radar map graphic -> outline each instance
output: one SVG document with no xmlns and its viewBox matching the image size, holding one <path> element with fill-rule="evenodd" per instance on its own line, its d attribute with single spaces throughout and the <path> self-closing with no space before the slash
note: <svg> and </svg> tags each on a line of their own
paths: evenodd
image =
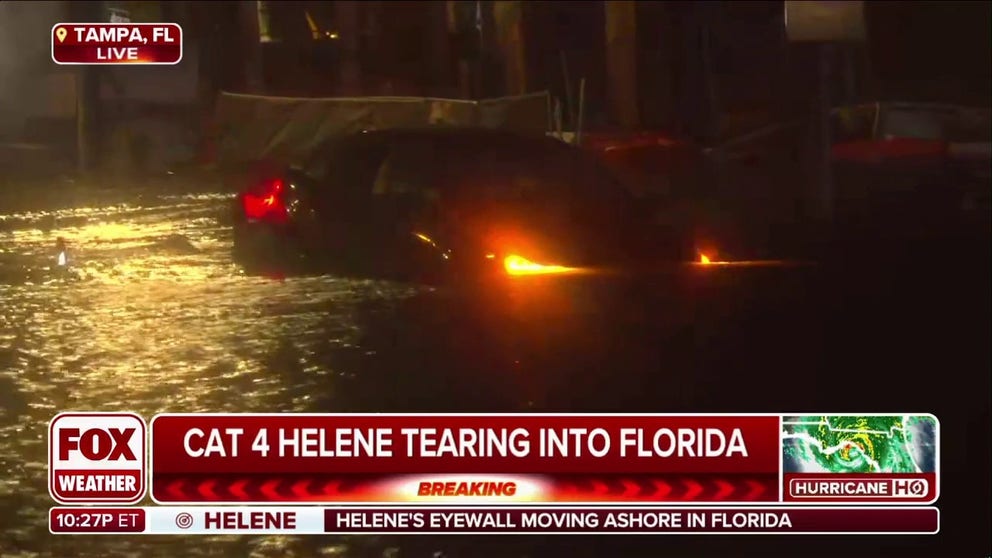
<svg viewBox="0 0 992 558">
<path fill-rule="evenodd" d="M 854 416 L 837 415 L 833 416 L 783 416 L 782 446 L 784 471 L 796 473 L 936 473 L 938 422 L 932 415 L 904 415 Z"/>
</svg>

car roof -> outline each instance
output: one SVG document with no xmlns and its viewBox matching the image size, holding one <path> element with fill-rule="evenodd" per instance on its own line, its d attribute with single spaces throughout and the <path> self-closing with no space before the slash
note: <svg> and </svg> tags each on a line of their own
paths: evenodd
<svg viewBox="0 0 992 558">
<path fill-rule="evenodd" d="M 553 153 L 569 156 L 575 155 L 590 163 L 585 175 L 589 177 L 601 177 L 603 184 L 609 183 L 625 196 L 629 194 L 611 171 L 581 149 L 557 138 L 539 133 L 526 133 L 514 130 L 478 127 L 425 126 L 358 131 L 331 139 L 330 145 L 352 144 L 362 150 L 374 144 L 378 147 L 395 146 L 397 142 L 406 141 L 432 143 L 436 146 L 440 143 L 479 150 L 480 155 L 492 149 L 500 151 L 509 147 L 515 154 L 513 160 L 519 162 L 523 160 L 533 161 L 544 161 L 544 157 Z M 577 168 L 569 157 L 561 159 L 568 162 L 571 168 Z"/>
</svg>

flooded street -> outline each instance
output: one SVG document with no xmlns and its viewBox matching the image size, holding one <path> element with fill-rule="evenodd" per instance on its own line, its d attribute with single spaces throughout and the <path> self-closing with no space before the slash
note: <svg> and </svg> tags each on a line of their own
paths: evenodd
<svg viewBox="0 0 992 558">
<path fill-rule="evenodd" d="M 283 281 L 243 276 L 230 260 L 229 231 L 223 224 L 230 198 L 223 194 L 177 194 L 150 192 L 121 196 L 110 193 L 92 195 L 106 204 L 0 215 L 0 414 L 0 469 L 5 471 L 0 490 L 6 528 L 0 546 L 2 556 L 136 556 L 173 556 L 180 541 L 102 538 L 81 546 L 77 540 L 49 536 L 44 511 L 52 505 L 45 486 L 46 422 L 61 410 L 133 410 L 148 418 L 157 413 L 177 411 L 244 411 L 279 412 L 333 410 L 333 387 L 337 379 L 350 373 L 346 367 L 332 369 L 318 359 L 333 353 L 355 351 L 356 328 L 350 316 L 358 304 L 409 296 L 412 288 L 381 283 L 329 278 L 288 279 Z M 289 541 L 259 540 L 246 547 L 243 541 L 212 542 L 200 555 L 287 556 L 295 544 Z M 70 251 L 70 273 L 55 269 L 57 236 L 65 237 Z"/>
<path fill-rule="evenodd" d="M 245 276 L 230 260 L 229 196 L 205 186 L 176 185 L 125 191 L 75 190 L 31 205 L 6 204 L 0 216 L 0 431 L 0 513 L 5 518 L 0 553 L 3 557 L 344 556 L 596 556 L 729 555 L 742 550 L 736 537 L 543 538 L 503 537 L 402 538 L 278 537 L 54 537 L 47 532 L 47 509 L 53 505 L 46 488 L 46 424 L 57 412 L 73 410 L 134 411 L 147 418 L 162 412 L 513 411 L 750 412 L 754 411 L 933 412 L 942 420 L 943 503 L 964 502 L 977 488 L 960 479 L 989 459 L 970 442 L 988 439 L 987 376 L 974 376 L 974 363 L 987 345 L 987 300 L 974 297 L 989 285 L 982 275 L 951 273 L 957 289 L 938 296 L 936 282 L 894 282 L 862 272 L 850 273 L 857 289 L 806 271 L 761 278 L 761 288 L 737 275 L 689 284 L 695 298 L 636 304 L 641 313 L 623 324 L 567 321 L 481 329 L 476 315 L 440 301 L 430 289 L 386 282 L 329 277 L 271 278 Z M 942 537 L 964 536 L 986 520 L 959 507 L 942 514 Z M 812 540 L 824 553 L 845 549 L 845 539 L 798 538 L 781 542 L 782 555 L 807 555 Z M 920 546 L 907 539 L 869 539 L 880 556 L 941 547 L 935 536 Z M 57 269 L 55 245 L 59 236 L 69 245 L 69 272 Z M 514 344 L 508 330 L 530 342 Z"/>
</svg>

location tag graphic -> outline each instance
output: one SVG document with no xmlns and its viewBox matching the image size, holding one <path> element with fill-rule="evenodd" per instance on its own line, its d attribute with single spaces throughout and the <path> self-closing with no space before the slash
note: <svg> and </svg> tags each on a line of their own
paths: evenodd
<svg viewBox="0 0 992 558">
<path fill-rule="evenodd" d="M 57 64 L 74 65 L 94 65 L 117 64 L 140 65 L 176 65 L 182 60 L 183 44 L 182 28 L 177 23 L 86 23 L 60 22 L 53 25 L 50 35 L 52 60 Z"/>
</svg>

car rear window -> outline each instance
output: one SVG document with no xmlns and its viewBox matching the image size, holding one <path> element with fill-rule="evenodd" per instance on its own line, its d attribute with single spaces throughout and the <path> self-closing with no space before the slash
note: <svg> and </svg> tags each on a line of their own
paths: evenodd
<svg viewBox="0 0 992 558">
<path fill-rule="evenodd" d="M 367 194 L 372 191 L 389 150 L 386 144 L 356 135 L 331 141 L 314 152 L 300 170 L 317 182 L 328 186 L 336 190 Z"/>
<path fill-rule="evenodd" d="M 407 196 L 427 198 L 438 198 L 440 186 L 437 175 L 441 162 L 436 160 L 436 151 L 433 144 L 427 141 L 398 140 L 391 143 L 387 154 L 378 170 L 373 189 L 373 193 L 380 196 Z"/>
</svg>

